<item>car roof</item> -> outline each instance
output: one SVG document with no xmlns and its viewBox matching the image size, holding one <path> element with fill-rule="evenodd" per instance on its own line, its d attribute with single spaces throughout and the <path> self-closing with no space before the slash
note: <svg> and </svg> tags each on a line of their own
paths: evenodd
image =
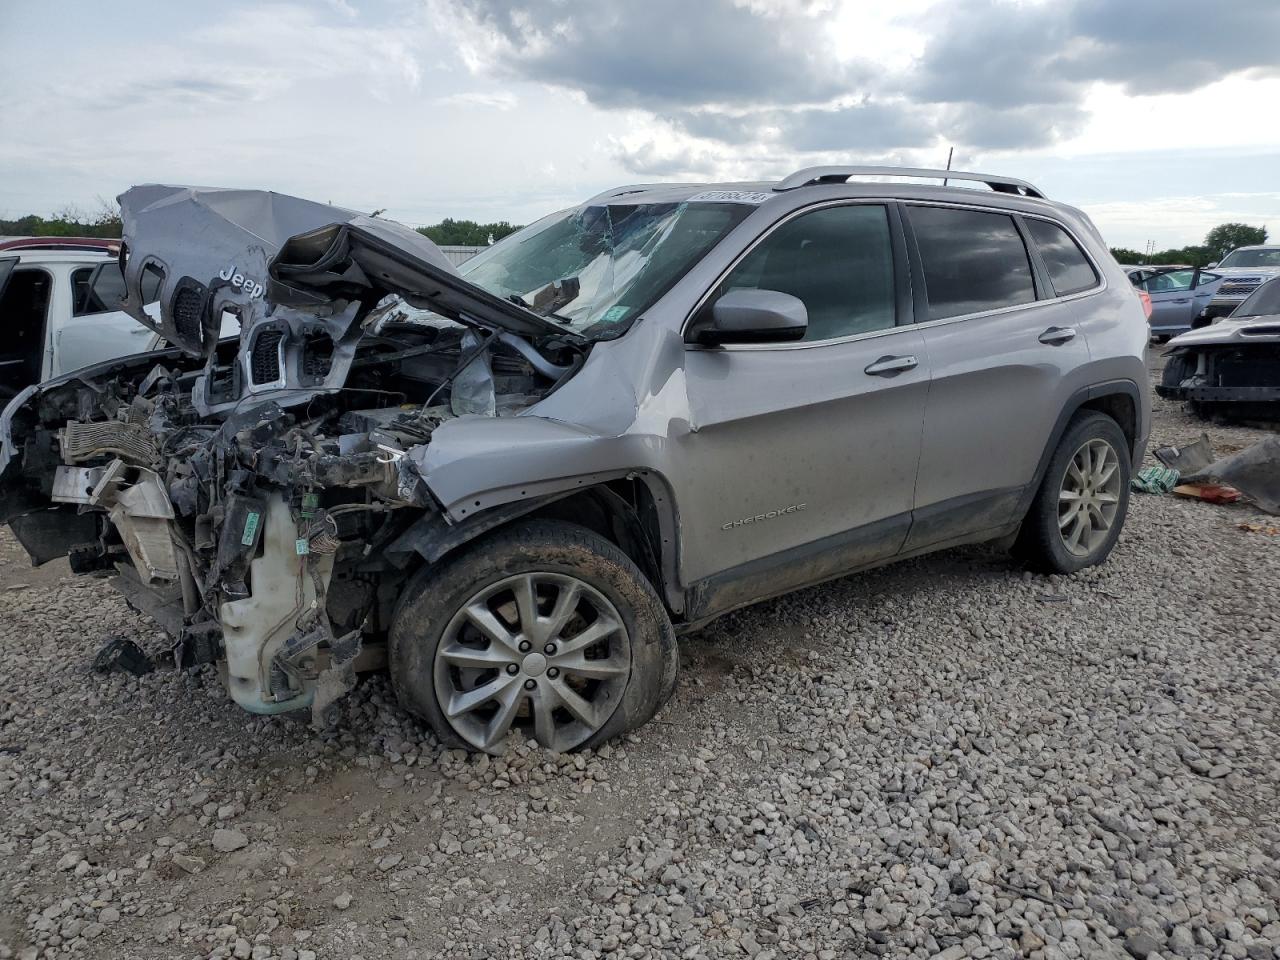
<svg viewBox="0 0 1280 960">
<path fill-rule="evenodd" d="M 1260 244 L 1258 245 L 1252 245 L 1242 246 L 1235 248 L 1230 252 L 1258 250 L 1275 250 L 1280 249 L 1280 244 Z"/>
</svg>

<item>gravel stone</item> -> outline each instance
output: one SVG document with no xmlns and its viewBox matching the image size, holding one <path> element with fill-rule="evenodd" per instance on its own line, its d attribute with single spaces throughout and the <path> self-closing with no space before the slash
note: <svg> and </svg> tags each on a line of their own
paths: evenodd
<svg viewBox="0 0 1280 960">
<path fill-rule="evenodd" d="M 1125 532 L 1108 564 L 1066 578 L 1030 575 L 993 546 L 966 547 L 872 571 L 741 610 L 681 639 L 682 685 L 654 724 L 596 750 L 563 757 L 514 741 L 502 757 L 472 757 L 443 744 L 399 707 L 385 675 L 364 677 L 325 730 L 235 709 L 212 669 L 97 675 L 84 669 L 107 635 L 129 636 L 161 664 L 171 642 L 99 579 L 71 577 L 63 560 L 32 570 L 7 531 L 0 532 L 0 960 L 76 957 L 463 960 L 846 958 L 1017 960 L 1280 960 L 1280 609 L 1269 586 L 1280 581 L 1280 538 L 1240 529 L 1239 523 L 1275 523 L 1251 508 L 1135 494 Z M 1205 431 L 1223 451 L 1261 439 L 1260 429 L 1203 424 L 1157 398 L 1151 445 L 1188 441 Z"/>
<path fill-rule="evenodd" d="M 211 843 L 215 850 L 224 853 L 229 853 L 246 847 L 249 841 L 245 834 L 238 830 L 221 828 L 214 831 Z"/>
</svg>

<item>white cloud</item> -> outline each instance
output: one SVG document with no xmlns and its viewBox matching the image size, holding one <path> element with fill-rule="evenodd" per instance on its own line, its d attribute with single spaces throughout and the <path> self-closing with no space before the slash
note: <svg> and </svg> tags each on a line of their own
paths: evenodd
<svg viewBox="0 0 1280 960">
<path fill-rule="evenodd" d="M 0 213 L 48 212 L 71 202 L 87 208 L 134 182 L 154 180 L 268 187 L 423 222 L 446 216 L 524 221 L 620 182 L 662 179 L 767 179 L 815 163 L 874 162 L 940 166 L 956 143 L 956 165 L 1024 177 L 1093 212 L 1113 243 L 1177 245 L 1200 240 L 1206 219 L 1274 220 L 1274 171 L 1280 161 L 1280 131 L 1269 120 L 1280 93 L 1273 65 L 1280 38 L 1265 4 L 1246 40 L 1232 26 L 1249 0 L 1225 12 L 1185 9 L 1191 0 L 1133 0 L 1168 29 L 1155 38 L 1104 29 L 1117 15 L 1103 0 L 900 0 L 892 5 L 842 0 L 652 0 L 330 0 L 326 3 L 226 1 L 215 19 L 197 7 L 139 0 L 127 19 L 104 5 L 87 6 L 70 19 L 49 3 L 7 9 L 0 56 L 7 106 L 0 113 Z M 45 51 L 56 36 L 60 69 L 51 81 Z M 1004 112 L 994 103 L 1059 98 Z M 1179 48 L 1195 69 L 1166 69 Z M 995 71 L 984 68 L 995 52 L 1005 58 Z M 1222 69 L 1262 64 L 1219 79 Z M 1216 57 L 1226 39 L 1232 56 Z"/>
<path fill-rule="evenodd" d="M 1261 225 L 1280 224 L 1280 192 L 1266 193 L 1158 197 L 1139 200 L 1106 202 L 1085 204 L 1084 208 L 1111 245 L 1143 250 L 1150 241 L 1158 250 L 1201 242 L 1210 229 L 1225 222 L 1243 222 Z"/>
<path fill-rule="evenodd" d="M 514 109 L 519 103 L 518 98 L 512 93 L 505 91 L 488 92 L 484 91 L 466 91 L 438 98 L 434 102 L 442 105 L 451 106 L 477 107 L 508 111 Z"/>
</svg>

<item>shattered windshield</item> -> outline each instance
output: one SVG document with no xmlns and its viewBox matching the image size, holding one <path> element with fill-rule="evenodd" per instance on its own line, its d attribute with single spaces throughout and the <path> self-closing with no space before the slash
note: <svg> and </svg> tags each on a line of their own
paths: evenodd
<svg viewBox="0 0 1280 960">
<path fill-rule="evenodd" d="M 640 313 L 649 307 L 755 208 L 747 204 L 712 202 L 668 202 L 647 204 L 606 204 L 575 208 L 537 222 L 458 267 L 464 278 L 489 292 L 511 300 L 578 333 L 598 340 L 619 336 Z"/>
</svg>

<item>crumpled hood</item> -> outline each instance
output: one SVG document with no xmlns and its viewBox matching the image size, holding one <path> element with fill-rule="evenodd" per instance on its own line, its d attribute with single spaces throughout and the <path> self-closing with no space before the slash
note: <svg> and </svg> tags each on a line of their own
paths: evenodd
<svg viewBox="0 0 1280 960">
<path fill-rule="evenodd" d="M 292 312 L 295 327 L 302 323 L 297 314 L 314 315 L 337 341 L 351 332 L 350 323 L 387 294 L 398 294 L 410 303 L 455 320 L 530 336 L 558 335 L 571 340 L 581 339 L 529 310 L 495 296 L 461 278 L 440 249 L 422 234 L 400 224 L 325 204 L 266 191 L 143 184 L 120 195 L 124 245 L 122 260 L 127 294 L 121 308 L 191 356 L 209 358 L 214 351 L 225 311 L 238 316 L 246 346 L 261 323 L 278 321 L 280 312 Z M 157 278 L 160 282 L 158 319 L 142 309 Z"/>
<path fill-rule="evenodd" d="M 391 221 L 378 220 L 355 211 L 267 191 L 148 184 L 133 187 L 118 197 L 123 224 L 125 281 L 128 294 L 122 306 L 132 316 L 192 356 L 208 356 L 216 343 L 223 311 L 240 315 L 242 326 L 266 310 L 271 264 L 290 238 L 332 225 L 343 224 L 372 231 L 444 273 L 456 273 L 444 254 L 425 236 Z M 144 277 L 152 277 L 161 272 L 158 319 L 143 310 Z"/>
<path fill-rule="evenodd" d="M 1218 320 L 1210 325 L 1193 330 L 1171 339 L 1168 345 L 1170 349 L 1209 345 L 1264 343 L 1280 343 L 1280 315 L 1268 315 L 1235 319 L 1227 318 Z"/>
</svg>

